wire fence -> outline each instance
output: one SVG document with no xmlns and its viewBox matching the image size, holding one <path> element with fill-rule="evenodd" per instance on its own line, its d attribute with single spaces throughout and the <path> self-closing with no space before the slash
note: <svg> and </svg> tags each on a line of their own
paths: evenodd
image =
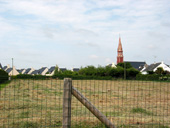
<svg viewBox="0 0 170 128">
<path fill-rule="evenodd" d="M 137 81 L 112 80 L 73 80 L 72 85 L 80 92 L 117 127 L 125 127 L 148 128 L 152 127 L 154 128 L 163 127 L 167 128 L 170 127 L 170 83 L 166 82 Z M 19 128 L 34 127 L 32 128 L 47 127 L 51 128 L 58 127 L 62 127 L 63 96 L 63 87 L 64 81 L 55 79 L 41 80 L 21 80 L 17 79 L 5 84 L 0 84 L 0 127 L 4 128 L 8 127 L 15 128 Z M 95 128 L 105 127 L 94 115 L 79 102 L 76 98 L 72 96 L 71 111 L 71 127 L 81 128 L 91 127 Z"/>
</svg>

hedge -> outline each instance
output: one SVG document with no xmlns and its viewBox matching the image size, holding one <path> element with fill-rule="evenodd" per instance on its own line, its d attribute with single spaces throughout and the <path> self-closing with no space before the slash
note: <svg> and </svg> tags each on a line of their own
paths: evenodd
<svg viewBox="0 0 170 128">
<path fill-rule="evenodd" d="M 156 81 L 170 81 L 170 75 L 163 76 L 163 75 L 154 74 L 150 74 L 142 75 L 144 74 L 139 74 L 136 76 L 136 80 L 143 80 Z"/>
<path fill-rule="evenodd" d="M 8 73 L 1 69 L 0 70 L 0 84 L 5 82 L 8 81 Z"/>
</svg>

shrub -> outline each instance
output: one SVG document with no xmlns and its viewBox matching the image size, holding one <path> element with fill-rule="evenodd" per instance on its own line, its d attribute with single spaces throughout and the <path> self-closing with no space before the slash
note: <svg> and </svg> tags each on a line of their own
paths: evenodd
<svg viewBox="0 0 170 128">
<path fill-rule="evenodd" d="M 161 78 L 164 78 L 159 75 L 156 74 L 146 74 L 147 75 L 139 74 L 136 76 L 136 80 L 149 80 L 149 81 L 159 81 L 159 80 L 165 80 L 165 79 L 161 79 Z M 168 77 L 168 76 L 167 77 Z M 168 78 L 167 78 L 168 79 Z"/>
<path fill-rule="evenodd" d="M 0 70 L 0 84 L 5 82 L 8 81 L 8 73 L 1 69 Z"/>
</svg>

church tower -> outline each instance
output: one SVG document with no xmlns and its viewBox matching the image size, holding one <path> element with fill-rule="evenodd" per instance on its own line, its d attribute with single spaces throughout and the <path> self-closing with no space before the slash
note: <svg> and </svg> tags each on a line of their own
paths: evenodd
<svg viewBox="0 0 170 128">
<path fill-rule="evenodd" d="M 123 51 L 121 42 L 121 38 L 119 36 L 119 42 L 117 52 L 117 65 L 119 63 L 123 63 Z"/>
</svg>

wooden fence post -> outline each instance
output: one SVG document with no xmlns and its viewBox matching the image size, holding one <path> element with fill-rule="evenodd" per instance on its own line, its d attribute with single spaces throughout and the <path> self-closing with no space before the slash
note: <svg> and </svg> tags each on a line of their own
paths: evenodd
<svg viewBox="0 0 170 128">
<path fill-rule="evenodd" d="M 64 81 L 64 88 L 63 92 L 64 90 L 63 95 L 63 120 L 62 122 L 63 128 L 70 128 L 71 126 L 71 93 L 72 83 L 72 79 L 68 78 L 65 78 Z"/>
<path fill-rule="evenodd" d="M 72 87 L 72 95 L 74 95 L 87 109 L 92 113 L 104 124 L 109 128 L 117 128 L 113 125 L 115 124 L 113 124 L 107 119 L 107 117 L 102 114 L 93 104 L 80 93 L 76 88 Z"/>
</svg>

